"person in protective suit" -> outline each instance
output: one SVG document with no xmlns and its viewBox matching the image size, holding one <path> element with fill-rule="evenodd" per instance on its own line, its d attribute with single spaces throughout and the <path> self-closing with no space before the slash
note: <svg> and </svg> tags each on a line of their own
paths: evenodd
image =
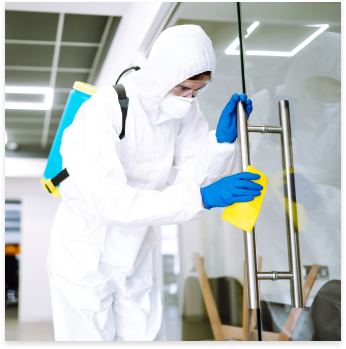
<svg viewBox="0 0 346 349">
<path fill-rule="evenodd" d="M 216 130 L 210 131 L 195 97 L 206 85 L 215 68 L 216 60 L 211 41 L 199 26 L 185 25 L 168 28 L 158 37 L 143 68 L 127 76 L 123 81 L 129 101 L 125 137 L 120 141 L 119 136 L 122 126 L 122 115 L 115 90 L 110 85 L 100 89 L 79 109 L 72 124 L 63 134 L 61 152 L 64 166 L 70 175 L 60 186 L 62 201 L 57 211 L 52 230 L 47 264 L 51 287 L 55 340 L 98 341 L 142 341 L 165 340 L 162 299 L 155 260 L 156 243 L 153 225 L 179 224 L 201 216 L 205 208 L 224 207 L 240 201 L 250 201 L 260 194 L 261 186 L 251 181 L 260 177 L 256 174 L 242 173 L 226 177 L 231 172 L 237 150 L 236 105 L 240 98 L 250 115 L 253 106 L 246 95 L 234 94 L 222 113 Z"/>
</svg>

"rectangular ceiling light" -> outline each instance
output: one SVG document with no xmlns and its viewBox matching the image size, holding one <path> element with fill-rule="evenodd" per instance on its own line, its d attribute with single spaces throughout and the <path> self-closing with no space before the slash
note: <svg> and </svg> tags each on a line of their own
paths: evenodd
<svg viewBox="0 0 346 349">
<path fill-rule="evenodd" d="M 286 52 L 282 51 L 268 51 L 250 50 L 246 50 L 246 55 L 257 56 L 272 56 L 291 57 L 293 56 L 306 46 L 330 26 L 327 24 L 321 24 L 319 25 L 305 25 L 311 27 L 318 27 L 319 29 L 295 48 L 291 51 Z M 225 54 L 230 55 L 239 55 L 240 51 L 234 49 L 239 45 L 239 40 L 237 39 L 226 49 Z M 248 33 L 246 37 L 250 34 L 249 32 L 250 26 L 248 29 Z M 236 45 L 236 40 L 238 40 L 238 42 Z"/>
<path fill-rule="evenodd" d="M 5 86 L 5 94 L 15 93 L 20 94 L 41 94 L 45 95 L 45 101 L 42 103 L 38 103 L 16 102 L 5 102 L 5 109 L 13 109 L 36 110 L 49 110 L 52 108 L 54 92 L 53 88 L 47 87 L 33 87 L 11 86 Z"/>
<path fill-rule="evenodd" d="M 231 55 L 234 54 L 233 51 L 238 52 L 239 55 L 239 51 L 235 51 L 235 50 L 239 45 L 239 38 L 236 38 L 226 50 L 225 52 L 227 55 Z M 247 35 L 246 33 L 245 38 L 247 38 L 256 28 L 260 23 L 257 21 L 255 21 L 247 30 Z"/>
</svg>

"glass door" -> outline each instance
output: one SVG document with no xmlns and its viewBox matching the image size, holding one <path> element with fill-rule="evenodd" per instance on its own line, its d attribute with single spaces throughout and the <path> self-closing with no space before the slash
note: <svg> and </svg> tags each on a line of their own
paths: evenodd
<svg viewBox="0 0 346 349">
<path fill-rule="evenodd" d="M 291 297 L 291 282 L 280 278 L 275 281 L 259 280 L 263 340 L 301 341 L 320 340 L 341 340 L 341 126 L 341 3 L 241 3 L 241 20 L 244 48 L 244 67 L 246 92 L 253 102 L 254 110 L 249 119 L 248 124 L 280 126 L 278 103 L 281 99 L 289 102 L 291 138 L 293 150 L 293 168 L 289 177 L 297 216 L 294 221 L 300 253 L 300 262 L 303 290 L 303 309 L 292 308 Z M 257 256 L 261 257 L 261 270 L 265 272 L 292 272 L 287 246 L 286 223 L 286 206 L 288 182 L 283 179 L 281 139 L 279 134 L 249 133 L 251 165 L 268 176 L 268 188 L 256 226 L 256 236 Z M 239 58 L 239 45 L 234 44 L 225 54 Z"/>
<path fill-rule="evenodd" d="M 176 302 L 180 319 L 179 337 L 182 341 L 197 340 L 279 340 L 335 340 L 340 338 L 341 222 L 341 133 L 340 129 L 341 97 L 341 3 L 241 3 L 241 11 L 237 12 L 237 3 L 181 3 L 169 20 L 169 25 L 195 24 L 201 26 L 211 39 L 217 58 L 217 65 L 209 91 L 196 98 L 211 130 L 215 129 L 221 112 L 234 92 L 242 93 L 244 85 L 247 95 L 252 99 L 254 108 L 248 123 L 252 125 L 280 126 L 278 101 L 288 100 L 293 158 L 293 166 L 285 183 L 283 177 L 281 135 L 271 133 L 249 133 L 251 165 L 268 176 L 268 188 L 256 226 L 257 273 L 266 275 L 267 280 L 258 278 L 259 286 L 260 310 L 249 309 L 247 305 L 247 290 L 243 232 L 220 218 L 224 210 L 216 209 L 206 212 L 200 219 L 179 225 L 179 272 L 176 276 Z M 292 308 L 290 279 L 281 279 L 279 272 L 292 273 L 287 244 L 286 224 L 287 212 L 285 203 L 289 186 L 293 189 L 291 193 L 297 216 L 292 220 L 300 253 L 300 267 L 303 308 Z M 178 326 L 166 315 L 166 326 L 173 329 Z M 241 41 L 244 45 L 244 59 L 241 65 L 240 55 Z M 230 175 L 242 171 L 237 162 Z M 241 24 L 243 35 L 239 37 L 239 24 Z"/>
</svg>

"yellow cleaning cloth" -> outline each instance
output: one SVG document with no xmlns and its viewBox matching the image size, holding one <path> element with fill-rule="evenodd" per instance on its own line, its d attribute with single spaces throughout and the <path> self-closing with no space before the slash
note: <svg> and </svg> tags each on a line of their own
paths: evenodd
<svg viewBox="0 0 346 349">
<path fill-rule="evenodd" d="M 258 217 L 266 190 L 268 181 L 266 176 L 263 173 L 248 165 L 245 172 L 249 172 L 261 175 L 261 178 L 257 180 L 252 181 L 263 186 L 263 190 L 261 190 L 261 196 L 255 197 L 253 201 L 247 202 L 234 203 L 233 205 L 226 207 L 223 213 L 221 218 L 228 222 L 245 231 L 250 232 L 253 228 Z"/>
</svg>

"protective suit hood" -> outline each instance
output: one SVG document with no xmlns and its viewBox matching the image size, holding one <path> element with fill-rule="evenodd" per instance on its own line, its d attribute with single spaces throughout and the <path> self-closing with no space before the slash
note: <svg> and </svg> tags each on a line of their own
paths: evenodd
<svg viewBox="0 0 346 349">
<path fill-rule="evenodd" d="M 158 119 L 159 113 L 159 105 L 161 101 L 172 88 L 183 81 L 193 76 L 206 71 L 214 72 L 216 64 L 216 57 L 212 46 L 212 42 L 201 27 L 196 25 L 182 25 L 168 28 L 160 34 L 153 46 L 147 61 L 141 70 L 135 72 L 126 77 L 123 82 L 127 92 L 135 94 L 138 98 L 143 109 L 152 122 Z"/>
</svg>

